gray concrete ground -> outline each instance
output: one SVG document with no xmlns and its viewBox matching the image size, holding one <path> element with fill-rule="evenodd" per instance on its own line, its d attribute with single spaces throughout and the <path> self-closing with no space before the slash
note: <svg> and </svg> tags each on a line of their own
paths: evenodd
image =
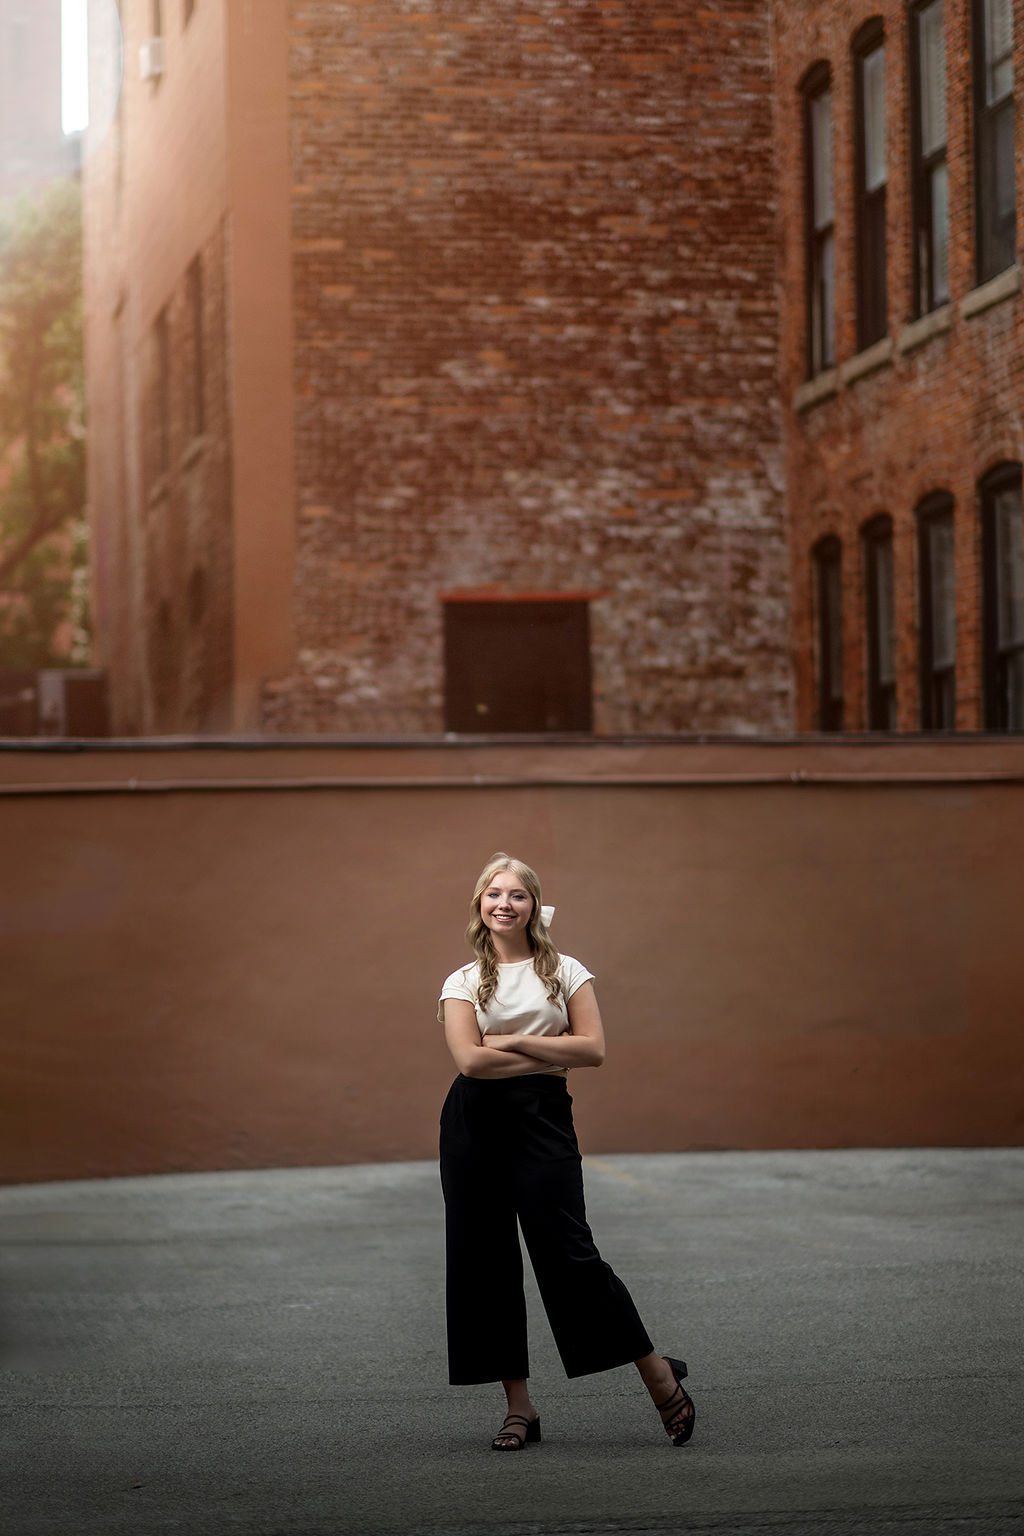
<svg viewBox="0 0 1024 1536">
<path fill-rule="evenodd" d="M 441 1204 L 435 1167 L 425 1164 L 187 1175 L 0 1189 L 0 1288 L 6 1445 L 0 1523 L 5 1536 L 331 1536 L 335 1533 L 643 1533 L 930 1536 L 1024 1533 L 1022 1196 L 1024 1149 L 624 1156 L 587 1159 L 590 1218 L 602 1250 L 627 1281 L 660 1348 L 687 1358 L 699 1418 L 691 1446 L 672 1449 L 631 1368 L 572 1383 L 564 1379 L 533 1292 L 534 1391 L 542 1413 L 543 1444 L 503 1457 L 486 1448 L 503 1415 L 496 1388 L 449 1389 L 444 1369 Z M 501 1305 L 501 1275 L 480 1274 L 480 1316 Z"/>
</svg>

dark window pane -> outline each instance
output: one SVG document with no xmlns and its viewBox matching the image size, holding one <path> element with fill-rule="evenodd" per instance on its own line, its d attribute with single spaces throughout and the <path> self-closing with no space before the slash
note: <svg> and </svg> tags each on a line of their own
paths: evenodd
<svg viewBox="0 0 1024 1536">
<path fill-rule="evenodd" d="M 952 669 L 943 672 L 933 673 L 931 681 L 931 717 L 928 727 L 935 730 L 950 731 L 955 730 L 955 675 Z"/>
<path fill-rule="evenodd" d="M 887 179 L 886 158 L 885 51 L 879 46 L 862 59 L 863 85 L 864 167 L 864 184 L 866 192 L 872 192 L 885 185 Z"/>
<path fill-rule="evenodd" d="M 1006 729 L 1010 731 L 1024 731 L 1024 651 L 1019 650 L 1006 658 L 1004 672 L 1004 684 L 1006 703 Z"/>
<path fill-rule="evenodd" d="M 817 233 L 832 225 L 834 217 L 833 186 L 831 91 L 825 90 L 810 102 L 811 132 L 812 194 L 813 226 Z"/>
<path fill-rule="evenodd" d="M 997 642 L 1001 649 L 1024 642 L 1024 535 L 1019 488 L 1007 488 L 995 493 L 994 500 L 998 620 L 997 625 Z"/>
<path fill-rule="evenodd" d="M 1012 94 L 1014 85 L 1013 44 L 1013 0 L 984 0 L 985 66 L 985 101 L 988 106 L 997 103 Z"/>
<path fill-rule="evenodd" d="M 1020 465 L 1005 465 L 988 477 L 981 487 L 984 559 L 984 641 L 985 727 L 995 730 L 1024 730 L 1024 524 Z"/>
<path fill-rule="evenodd" d="M 838 539 L 830 538 L 817 548 L 814 555 L 818 617 L 817 688 L 817 727 L 823 731 L 840 731 L 843 726 L 843 643 L 842 616 L 841 549 Z"/>
<path fill-rule="evenodd" d="M 875 27 L 870 34 L 872 41 L 855 53 L 856 86 L 857 150 L 856 159 L 858 346 L 863 349 L 884 337 L 888 329 L 886 283 L 886 129 L 885 50 Z"/>
<path fill-rule="evenodd" d="M 1012 112 L 1003 109 L 993 120 L 993 144 L 992 183 L 993 210 L 996 221 L 1002 224 L 1012 215 L 1015 203 L 1015 172 L 1013 152 L 1014 125 Z"/>
<path fill-rule="evenodd" d="M 919 527 L 920 699 L 922 728 L 928 730 L 951 730 L 955 728 L 956 611 L 954 525 L 951 505 L 923 513 Z"/>
<path fill-rule="evenodd" d="M 947 302 L 950 298 L 948 252 L 949 241 L 948 178 L 946 164 L 944 160 L 931 171 L 929 182 L 930 202 L 930 248 L 929 252 L 930 300 L 928 307 L 936 307 Z"/>
<path fill-rule="evenodd" d="M 934 665 L 939 668 L 951 667 L 955 663 L 956 629 L 954 543 L 953 518 L 949 516 L 933 519 L 929 526 L 929 575 L 932 615 L 932 657 Z"/>
<path fill-rule="evenodd" d="M 805 147 L 807 170 L 807 314 L 808 336 L 807 354 L 808 370 L 812 376 L 834 365 L 835 358 L 834 211 L 831 89 L 825 81 L 805 97 Z"/>
<path fill-rule="evenodd" d="M 920 99 L 921 153 L 926 157 L 945 147 L 947 134 L 946 125 L 946 68 L 943 7 L 942 0 L 933 0 L 932 4 L 923 7 L 917 14 Z"/>
<path fill-rule="evenodd" d="M 885 188 L 865 200 L 862 206 L 860 236 L 859 307 L 858 345 L 862 349 L 883 338 L 887 331 L 886 218 Z"/>
<path fill-rule="evenodd" d="M 893 624 L 894 615 L 893 592 L 893 567 L 891 538 L 873 542 L 876 613 L 876 635 L 877 677 L 880 684 L 887 687 L 895 682 L 895 654 Z"/>
<path fill-rule="evenodd" d="M 981 283 L 1013 264 L 1016 253 L 1014 134 L 1013 10 L 1011 0 L 975 0 L 974 31 L 977 279 Z"/>
<path fill-rule="evenodd" d="M 834 365 L 835 358 L 834 249 L 833 236 L 830 232 L 814 244 L 812 284 L 812 372 L 817 373 Z"/>
<path fill-rule="evenodd" d="M 911 131 L 916 310 L 919 316 L 949 301 L 948 249 L 949 241 L 946 141 L 947 132 L 944 9 L 942 0 L 934 0 L 911 11 Z"/>
<path fill-rule="evenodd" d="M 895 629 L 892 532 L 890 519 L 884 517 L 869 525 L 864 537 L 868 668 L 868 729 L 895 730 L 896 724 Z"/>
</svg>

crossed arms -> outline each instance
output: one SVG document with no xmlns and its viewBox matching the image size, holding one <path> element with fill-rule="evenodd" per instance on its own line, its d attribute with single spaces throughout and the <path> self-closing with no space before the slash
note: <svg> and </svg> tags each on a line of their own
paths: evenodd
<svg viewBox="0 0 1024 1536">
<path fill-rule="evenodd" d="M 604 1032 L 593 983 L 588 980 L 577 989 L 568 1001 L 569 1032 L 554 1036 L 515 1034 L 492 1034 L 481 1037 L 473 1004 L 461 999 L 445 999 L 445 1040 L 459 1070 L 467 1078 L 507 1078 L 536 1072 L 540 1064 L 575 1068 L 602 1065 L 605 1052 Z"/>
</svg>

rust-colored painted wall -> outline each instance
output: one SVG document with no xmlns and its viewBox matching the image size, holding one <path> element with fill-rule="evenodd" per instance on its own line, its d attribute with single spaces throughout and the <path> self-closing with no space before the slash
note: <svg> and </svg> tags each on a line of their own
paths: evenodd
<svg viewBox="0 0 1024 1536">
<path fill-rule="evenodd" d="M 462 934 L 471 883 L 487 855 L 502 845 L 535 863 L 556 906 L 558 944 L 594 968 L 611 1044 L 606 1068 L 572 1078 L 584 1144 L 591 1152 L 726 1147 L 1018 1143 L 1022 1129 L 1024 1050 L 1020 1032 L 1019 885 L 1024 856 L 1024 744 L 984 740 L 954 743 L 693 745 L 658 743 L 259 747 L 9 748 L 0 753 L 0 834 L 12 876 L 0 896 L 5 1012 L 0 1058 L 4 1088 L 0 1175 L 15 1180 L 432 1156 L 439 1105 L 452 1071 L 433 1012 L 440 980 L 464 958 Z"/>
<path fill-rule="evenodd" d="M 139 50 L 153 23 L 149 4 L 122 5 L 124 71 L 121 77 L 113 7 L 92 5 L 90 43 L 94 96 L 84 172 L 86 348 L 89 408 L 89 475 L 96 660 L 108 673 L 114 730 L 125 735 L 246 729 L 258 724 L 258 693 L 267 674 L 288 666 L 292 652 L 290 612 L 295 513 L 293 460 L 286 0 L 261 0 L 258 6 L 203 0 L 186 24 L 181 6 L 164 7 L 163 72 L 151 81 L 140 77 Z M 189 270 L 201 270 L 202 344 L 195 347 Z M 161 386 L 155 323 L 166 314 L 169 370 Z M 201 355 L 202 412 L 196 411 L 196 355 Z"/>
<path fill-rule="evenodd" d="M 140 78 L 139 50 L 153 23 L 149 5 L 122 5 L 124 73 L 120 72 L 115 7 L 95 4 L 90 9 L 91 124 L 87 134 L 84 176 L 84 282 L 89 430 L 88 476 L 96 663 L 108 672 L 113 729 L 123 734 L 230 729 L 233 724 L 231 429 L 229 366 L 229 232 L 227 215 L 223 0 L 208 0 L 183 27 L 181 7 L 165 7 L 164 72 L 153 81 Z M 166 392 L 158 387 L 154 323 L 166 311 L 169 373 Z M 202 344 L 196 349 L 187 272 L 194 261 L 201 268 Z M 203 419 L 194 412 L 194 369 L 202 368 Z"/>
</svg>

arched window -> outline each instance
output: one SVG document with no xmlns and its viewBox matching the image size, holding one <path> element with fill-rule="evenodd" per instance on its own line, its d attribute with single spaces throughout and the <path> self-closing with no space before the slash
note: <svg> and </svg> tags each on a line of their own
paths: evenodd
<svg viewBox="0 0 1024 1536">
<path fill-rule="evenodd" d="M 974 61 L 976 247 L 977 281 L 981 284 L 1015 262 L 1015 210 L 1013 0 L 973 0 Z"/>
<path fill-rule="evenodd" d="M 896 673 L 893 538 L 892 518 L 883 514 L 871 519 L 862 529 L 867 657 L 867 724 L 869 730 L 891 731 L 896 729 Z"/>
<path fill-rule="evenodd" d="M 919 317 L 948 302 L 950 296 L 948 264 L 949 229 L 948 208 L 946 82 L 946 56 L 943 0 L 924 0 L 910 8 L 910 68 L 911 143 L 915 289 L 915 314 Z"/>
<path fill-rule="evenodd" d="M 855 172 L 857 255 L 857 336 L 859 349 L 864 349 L 885 336 L 888 327 L 886 281 L 886 197 L 887 175 L 886 89 L 884 27 L 881 17 L 870 20 L 858 31 L 853 46 L 855 121 Z"/>
<path fill-rule="evenodd" d="M 984 713 L 985 728 L 996 731 L 1024 731 L 1024 514 L 1020 463 L 1005 463 L 992 470 L 980 483 L 983 561 Z"/>
<path fill-rule="evenodd" d="M 920 723 L 923 731 L 955 730 L 956 597 L 953 499 L 946 493 L 935 493 L 924 500 L 917 509 L 918 529 L 918 568 Z"/>
<path fill-rule="evenodd" d="M 807 75 L 802 86 L 805 158 L 805 180 L 807 364 L 809 378 L 835 365 L 835 292 L 834 217 L 831 74 L 827 63 L 818 63 Z"/>
<path fill-rule="evenodd" d="M 822 732 L 842 731 L 844 707 L 842 597 L 842 550 L 839 538 L 833 535 L 825 537 L 816 544 L 812 552 L 817 639 L 816 664 L 816 728 Z"/>
</svg>

